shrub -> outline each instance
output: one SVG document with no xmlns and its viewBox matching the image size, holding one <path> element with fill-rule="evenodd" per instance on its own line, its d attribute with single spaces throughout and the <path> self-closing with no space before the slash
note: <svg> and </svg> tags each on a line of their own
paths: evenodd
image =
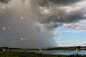
<svg viewBox="0 0 86 57">
<path fill-rule="evenodd" d="M 0 47 L 0 51 L 2 51 L 2 47 Z"/>
</svg>

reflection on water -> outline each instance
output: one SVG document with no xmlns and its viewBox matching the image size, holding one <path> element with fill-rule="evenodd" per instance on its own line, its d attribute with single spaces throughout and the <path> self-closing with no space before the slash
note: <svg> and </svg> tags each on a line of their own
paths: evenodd
<svg viewBox="0 0 86 57">
<path fill-rule="evenodd" d="M 56 55 L 60 54 L 61 55 L 66 55 L 77 54 L 77 53 L 82 55 L 86 55 L 86 51 L 84 50 L 78 51 L 80 50 L 57 50 L 53 51 L 40 51 L 42 52 L 38 51 L 33 51 L 36 52 L 46 54 L 51 54 Z"/>
<path fill-rule="evenodd" d="M 86 51 L 83 50 L 79 51 L 75 50 L 73 51 L 59 51 L 56 53 L 52 53 L 56 55 L 58 54 L 65 55 L 77 54 L 86 55 Z"/>
</svg>

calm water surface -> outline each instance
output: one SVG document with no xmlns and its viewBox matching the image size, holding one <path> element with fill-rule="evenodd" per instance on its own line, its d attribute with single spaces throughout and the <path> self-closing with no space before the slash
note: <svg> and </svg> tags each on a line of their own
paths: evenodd
<svg viewBox="0 0 86 57">
<path fill-rule="evenodd" d="M 84 50 L 78 51 L 80 50 L 53 50 L 51 51 L 33 51 L 36 52 L 46 54 L 51 54 L 56 55 L 60 54 L 61 55 L 66 55 L 77 54 L 77 53 L 82 55 L 86 55 L 86 51 Z"/>
<path fill-rule="evenodd" d="M 86 55 L 86 50 L 80 50 L 82 51 L 76 50 L 54 50 L 42 51 L 38 51 L 32 50 L 34 51 L 28 51 L 26 52 L 31 52 L 35 51 L 34 52 L 40 53 L 47 54 L 60 55 L 66 55 L 77 54 L 77 53 L 82 55 Z M 20 51 L 18 52 L 22 52 L 24 51 Z"/>
</svg>

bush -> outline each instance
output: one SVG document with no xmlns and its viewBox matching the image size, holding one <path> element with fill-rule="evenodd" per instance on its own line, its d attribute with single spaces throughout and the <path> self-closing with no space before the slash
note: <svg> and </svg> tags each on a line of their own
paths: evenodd
<svg viewBox="0 0 86 57">
<path fill-rule="evenodd" d="M 3 47 L 0 47 L 0 51 L 3 51 L 2 48 Z"/>
</svg>

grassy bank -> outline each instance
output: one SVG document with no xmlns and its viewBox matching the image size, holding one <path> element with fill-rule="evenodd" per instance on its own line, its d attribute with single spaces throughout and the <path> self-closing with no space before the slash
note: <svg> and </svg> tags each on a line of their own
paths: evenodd
<svg viewBox="0 0 86 57">
<path fill-rule="evenodd" d="M 85 55 L 82 56 L 78 54 L 74 55 L 68 55 L 70 56 L 66 55 L 47 55 L 38 53 L 32 52 L 2 52 L 1 50 L 0 55 L 0 57 L 86 57 Z"/>
</svg>

